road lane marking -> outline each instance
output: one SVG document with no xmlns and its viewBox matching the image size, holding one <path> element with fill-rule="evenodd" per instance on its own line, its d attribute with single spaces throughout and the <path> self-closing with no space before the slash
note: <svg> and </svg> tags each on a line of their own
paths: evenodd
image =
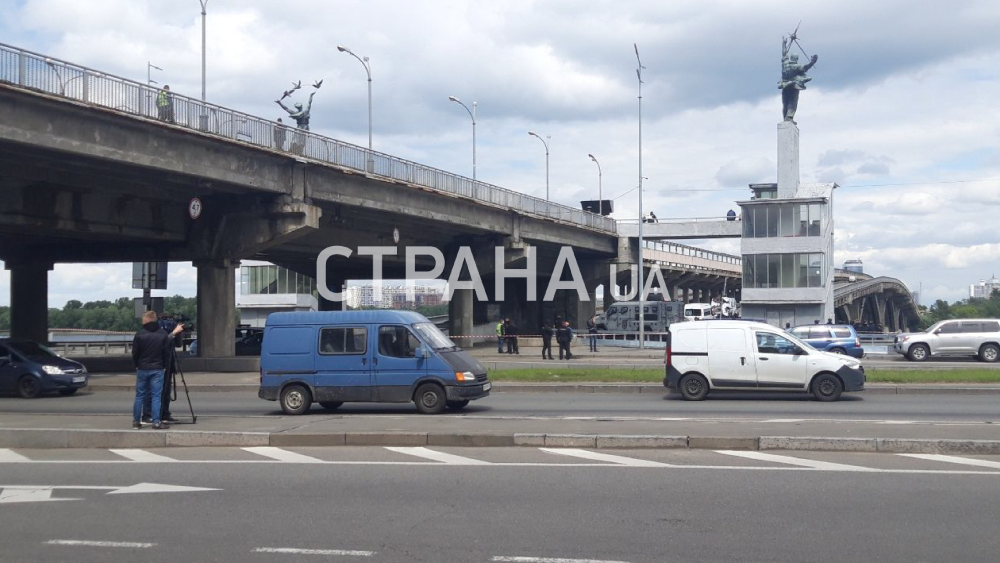
<svg viewBox="0 0 1000 563">
<path fill-rule="evenodd" d="M 794 418 L 787 419 L 778 418 L 774 419 L 770 419 L 761 421 L 761 422 L 766 423 L 796 423 L 806 421 L 806 419 L 792 419 Z"/>
<path fill-rule="evenodd" d="M 9 449 L 0 448 L 0 463 L 4 463 L 27 462 L 31 461 L 30 459 L 13 451 Z"/>
<path fill-rule="evenodd" d="M 0 491 L 0 504 L 40 502 L 70 501 L 81 499 L 75 498 L 52 498 L 53 487 L 3 487 Z"/>
<path fill-rule="evenodd" d="M 491 561 L 496 562 L 519 563 L 629 563 L 624 561 L 598 560 L 592 559 L 560 558 L 536 557 L 512 556 L 494 556 Z"/>
<path fill-rule="evenodd" d="M 275 447 L 244 447 L 243 450 L 279 461 L 289 463 L 320 463 L 324 460 Z"/>
<path fill-rule="evenodd" d="M 475 459 L 432 450 L 424 447 L 386 447 L 387 450 L 431 460 L 450 465 L 493 465 L 492 463 Z"/>
<path fill-rule="evenodd" d="M 619 465 L 634 467 L 673 467 L 670 465 L 653 461 L 627 457 L 589 451 L 584 449 L 562 448 L 538 448 L 544 452 L 554 454 L 612 463 Z"/>
<path fill-rule="evenodd" d="M 344 550 L 332 550 L 289 548 L 282 548 L 265 547 L 261 548 L 255 548 L 252 552 L 257 553 L 290 554 L 297 555 L 321 555 L 371 557 L 376 553 L 372 551 Z"/>
<path fill-rule="evenodd" d="M 156 546 L 156 543 L 132 542 L 91 541 L 87 540 L 50 540 L 44 543 L 51 545 L 76 546 L 102 547 L 125 548 L 150 548 Z"/>
<path fill-rule="evenodd" d="M 129 460 L 135 462 L 173 462 L 178 461 L 172 458 L 150 452 L 140 449 L 109 449 L 109 451 L 117 455 L 124 457 Z"/>
<path fill-rule="evenodd" d="M 877 472 L 878 470 L 871 468 L 813 460 L 788 456 L 778 455 L 754 451 L 726 450 L 716 450 L 716 453 L 760 461 L 766 461 L 794 465 L 813 469 L 837 471 L 868 472 Z"/>
<path fill-rule="evenodd" d="M 998 462 L 953 456 L 936 454 L 897 454 L 905 457 L 950 463 L 990 468 L 995 469 L 1000 469 L 1000 462 Z"/>
</svg>

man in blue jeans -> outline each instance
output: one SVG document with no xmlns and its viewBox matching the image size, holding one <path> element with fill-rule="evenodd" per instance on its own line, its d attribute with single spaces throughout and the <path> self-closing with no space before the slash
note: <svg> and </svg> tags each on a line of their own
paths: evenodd
<svg viewBox="0 0 1000 563">
<path fill-rule="evenodd" d="M 179 323 L 171 334 L 159 328 L 157 313 L 148 310 L 142 317 L 142 327 L 133 340 L 132 354 L 137 376 L 136 383 L 136 394 L 133 407 L 133 429 L 142 428 L 141 420 L 143 401 L 151 397 L 153 428 L 157 430 L 170 428 L 160 418 L 164 371 L 169 364 L 174 338 L 184 329 Z"/>
</svg>

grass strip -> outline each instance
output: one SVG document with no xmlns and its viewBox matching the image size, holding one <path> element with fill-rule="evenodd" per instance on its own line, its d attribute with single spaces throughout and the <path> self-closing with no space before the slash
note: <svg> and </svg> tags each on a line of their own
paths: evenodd
<svg viewBox="0 0 1000 563">
<path fill-rule="evenodd" d="M 664 375 L 664 368 L 622 369 L 603 369 L 591 368 L 556 367 L 548 368 L 489 370 L 491 380 L 502 382 L 575 383 L 593 382 L 598 383 L 662 383 Z M 867 382 L 874 383 L 916 384 L 923 383 L 991 383 L 1000 384 L 1000 369 L 955 369 L 953 370 L 871 370 L 867 372 Z"/>
</svg>

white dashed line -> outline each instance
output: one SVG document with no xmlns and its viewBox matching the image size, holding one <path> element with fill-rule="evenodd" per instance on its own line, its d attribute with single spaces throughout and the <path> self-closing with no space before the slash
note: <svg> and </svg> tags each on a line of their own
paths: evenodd
<svg viewBox="0 0 1000 563">
<path fill-rule="evenodd" d="M 4 463 L 21 462 L 27 462 L 32 461 L 26 457 L 16 453 L 9 449 L 0 448 L 0 462 Z"/>
<path fill-rule="evenodd" d="M 561 558 L 535 557 L 510 556 L 495 556 L 490 560 L 494 562 L 521 563 L 629 563 L 622 561 L 600 560 L 591 559 Z"/>
<path fill-rule="evenodd" d="M 95 541 L 81 540 L 51 540 L 44 543 L 51 545 L 76 546 L 101 547 L 124 548 L 150 548 L 156 546 L 156 543 L 128 542 Z"/>
<path fill-rule="evenodd" d="M 395 452 L 440 462 L 449 465 L 493 465 L 489 462 L 475 459 L 436 451 L 423 447 L 386 447 L 386 449 Z"/>
<path fill-rule="evenodd" d="M 293 555 L 313 555 L 371 557 L 376 553 L 372 551 L 342 550 L 326 549 L 277 548 L 269 547 L 264 547 L 262 548 L 255 548 L 252 552 L 257 553 L 288 554 Z"/>
<path fill-rule="evenodd" d="M 637 467 L 671 467 L 670 465 L 653 461 L 614 455 L 595 452 L 581 449 L 563 448 L 538 448 L 543 452 L 597 461 L 602 461 L 624 466 Z"/>
<path fill-rule="evenodd" d="M 715 453 L 761 461 L 766 461 L 786 464 L 821 470 L 865 472 L 878 472 L 879 470 L 865 467 L 834 463 L 766 453 L 751 451 L 727 450 L 719 450 Z"/>
<path fill-rule="evenodd" d="M 996 469 L 1000 469 L 1000 462 L 989 461 L 970 458 L 965 458 L 954 456 L 934 454 L 897 454 L 901 456 L 926 460 L 958 464 Z"/>
<path fill-rule="evenodd" d="M 279 461 L 290 463 L 323 463 L 320 459 L 290 451 L 275 447 L 244 447 L 243 450 Z"/>
<path fill-rule="evenodd" d="M 109 451 L 115 454 L 123 457 L 131 461 L 138 462 L 174 462 L 178 460 L 161 455 L 156 454 L 140 449 L 110 449 Z"/>
</svg>

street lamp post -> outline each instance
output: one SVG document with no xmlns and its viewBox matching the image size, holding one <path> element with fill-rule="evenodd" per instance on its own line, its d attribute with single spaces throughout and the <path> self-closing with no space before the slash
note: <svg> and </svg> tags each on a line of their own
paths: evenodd
<svg viewBox="0 0 1000 563">
<path fill-rule="evenodd" d="M 147 61 L 147 85 L 152 86 L 153 84 L 157 84 L 159 83 L 151 78 L 151 70 L 154 69 L 161 71 L 164 70 L 156 65 L 152 65 L 151 62 Z"/>
<path fill-rule="evenodd" d="M 643 252 L 643 192 L 642 183 L 643 179 L 642 166 L 642 122 L 641 118 L 642 84 L 641 70 L 645 68 L 641 63 L 637 46 L 634 42 L 634 47 L 638 65 L 636 71 L 638 82 L 638 163 L 639 168 L 638 197 L 639 202 L 638 249 L 638 264 L 639 277 L 638 306 L 640 319 L 639 326 L 639 348 L 644 349 L 644 327 L 645 315 L 643 310 L 644 304 L 644 288 L 645 282 Z"/>
<path fill-rule="evenodd" d="M 591 160 L 597 165 L 599 172 L 599 196 L 598 200 L 599 204 L 599 215 L 603 216 L 603 209 L 602 186 L 602 170 L 599 162 L 593 154 L 588 154 Z"/>
<path fill-rule="evenodd" d="M 473 180 L 476 181 L 476 120 L 475 116 L 477 107 L 477 101 L 472 101 L 472 109 L 465 105 L 461 100 L 454 96 L 448 96 L 450 101 L 460 104 L 470 115 L 472 122 L 472 146 Z"/>
<path fill-rule="evenodd" d="M 201 99 L 204 103 L 206 100 L 206 30 L 207 8 L 207 4 L 209 0 L 199 0 L 201 5 L 202 27 L 202 86 Z"/>
<path fill-rule="evenodd" d="M 373 161 L 373 157 L 372 152 L 373 148 L 372 143 L 372 81 L 369 57 L 360 57 L 344 46 L 338 44 L 337 48 L 341 53 L 346 53 L 356 58 L 363 66 L 367 74 L 368 90 L 368 124 L 369 142 L 368 146 L 369 150 L 369 169 Z"/>
<path fill-rule="evenodd" d="M 549 147 L 547 141 L 533 131 L 529 131 L 528 134 L 537 138 L 542 142 L 545 148 L 546 162 L 546 201 L 550 201 L 549 186 Z M 552 137 L 547 134 L 546 139 L 550 139 Z"/>
</svg>

